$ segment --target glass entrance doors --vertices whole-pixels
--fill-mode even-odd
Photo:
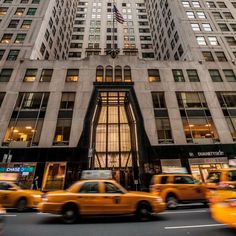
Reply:
[[[93,155],[90,156],[90,169],[112,169],[114,172],[117,180],[125,179],[127,174],[136,166],[138,166],[137,134],[136,129],[136,122],[131,104],[128,97],[128,92],[111,92],[103,91],[105,92],[100,92],[97,100],[95,112],[92,121],[91,134],[90,147],[93,151]]]

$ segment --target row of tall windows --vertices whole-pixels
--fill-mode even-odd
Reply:
[[[109,65],[104,68],[104,67],[100,65],[100,66],[97,67],[96,72],[96,82],[131,82],[132,80],[131,70],[130,66],[125,66],[124,65],[123,70],[121,66],[117,66],[113,67]]]
[[[46,112],[49,95],[49,92],[38,92],[34,93],[30,92],[26,92],[24,93],[19,93],[19,95],[13,112],[5,135],[4,140],[2,145],[16,147],[20,147],[37,146],[39,142]],[[63,92],[61,99],[54,138],[53,145],[68,145],[69,141],[72,119],[75,97],[75,93],[71,92]],[[5,94],[0,92],[0,103],[2,102]]]
[[[214,123],[209,109],[203,92],[177,92],[176,96],[178,103],[180,114],[187,143],[204,144],[209,144],[219,142],[219,136]],[[171,130],[171,126],[166,105],[165,100],[164,92],[152,92],[152,96],[156,126],[158,138],[159,143],[172,143],[173,139]],[[223,112],[226,121],[234,142],[236,139],[236,92],[217,92],[216,94]]]
[[[99,65],[96,69],[96,82],[132,82],[131,68],[128,66],[121,67],[120,65],[113,67],[109,65],[105,67]],[[39,77],[39,71],[40,70],[32,68],[27,68],[22,82],[33,82],[37,80],[37,76],[39,78],[39,82],[51,82],[53,74],[53,69],[42,69]],[[236,77],[234,71],[231,69],[224,69],[220,70],[216,69],[209,69],[208,71],[211,78],[213,82],[223,82],[225,78],[225,80],[229,82],[236,82]],[[200,82],[197,70],[195,69],[187,69],[186,72],[181,69],[173,69],[172,71],[173,77],[175,82],[185,82],[187,77],[190,82]],[[65,78],[65,82],[74,82],[79,81],[79,69],[68,69]],[[161,82],[161,77],[159,69],[147,69],[148,77],[148,82]],[[13,68],[3,68],[0,72],[0,82],[8,82],[11,77],[13,72]]]
[[[37,146],[40,140],[41,133],[46,112],[49,96],[49,92],[38,92],[34,93],[30,92],[20,92],[16,104],[9,123],[2,145],[14,146],[20,147]],[[219,142],[219,136],[214,123],[209,109],[203,92],[176,92],[176,98],[178,103],[180,114],[187,143],[204,144]],[[57,121],[54,137],[53,145],[68,145],[69,143],[75,98],[75,92],[63,92],[61,98],[60,107],[58,112]],[[172,134],[171,123],[169,117],[167,106],[165,100],[165,96],[164,92],[152,92],[152,96],[155,120],[158,138],[159,143],[172,143],[174,142]],[[233,139],[236,140],[236,92],[217,92],[216,94],[223,113]],[[0,107],[6,94],[2,92],[0,94]]]

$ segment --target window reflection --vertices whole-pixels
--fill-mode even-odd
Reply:
[[[206,101],[205,97],[203,92],[177,92],[177,98],[180,109],[183,125],[184,130],[187,142],[189,143],[204,144],[210,144],[218,141],[219,139],[218,133],[216,129],[209,110]]]
[[[236,140],[236,93],[234,92],[218,92],[217,95],[218,99],[222,109],[224,115],[228,126],[232,137],[235,142]]]
[[[49,93],[20,93],[9,124],[4,139],[3,145],[8,145],[16,147],[25,147],[33,145],[38,145],[39,141],[46,109],[49,95]]]

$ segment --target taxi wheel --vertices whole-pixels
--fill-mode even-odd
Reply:
[[[70,204],[72,205],[67,205],[63,208],[62,213],[62,218],[63,222],[68,224],[72,224],[76,222],[78,218],[78,211],[77,206]]]
[[[136,216],[139,221],[147,221],[151,219],[151,212],[152,214],[151,206],[147,203],[142,203],[140,204],[139,204],[136,212]]]
[[[170,209],[176,209],[178,206],[178,200],[175,195],[171,195],[169,196],[168,196],[166,200],[167,208]]]
[[[27,208],[27,200],[24,198],[20,198],[22,199],[19,199],[16,205],[16,208],[18,212],[24,212]]]

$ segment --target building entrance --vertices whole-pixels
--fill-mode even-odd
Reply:
[[[113,170],[114,178],[125,186],[128,187],[139,164],[138,150],[137,145],[137,139],[136,120],[134,114],[133,109],[129,100],[129,96],[128,92],[120,91],[115,92],[101,91],[98,96],[95,111],[93,116],[90,143],[90,162],[89,160],[90,169],[109,169]]]

